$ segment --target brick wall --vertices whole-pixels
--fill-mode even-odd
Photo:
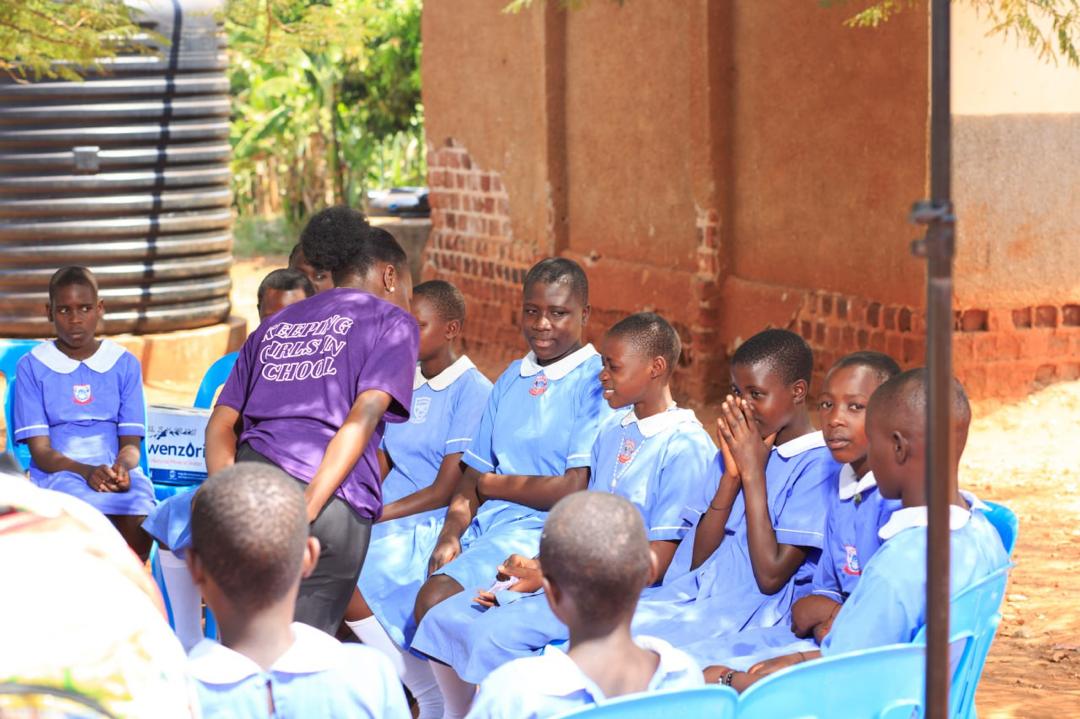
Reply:
[[[1021,396],[1055,381],[1080,378],[1080,304],[1059,306],[984,309],[966,308],[955,310],[953,358],[955,372],[972,397],[1012,397]],[[789,326],[804,337],[815,351],[815,387],[819,387],[824,372],[844,354],[860,349],[869,349],[886,352],[906,368],[923,365],[925,357],[925,315],[919,308],[884,304],[863,298],[824,292],[810,292]]]
[[[514,238],[510,218],[510,200],[499,173],[478,167],[465,148],[451,140],[437,148],[429,147],[428,158],[432,231],[425,254],[423,275],[425,279],[440,278],[453,282],[464,294],[468,302],[468,317],[462,347],[489,377],[494,377],[513,359],[521,355],[522,342],[519,321],[521,286],[527,271],[540,252],[537,245]]]
[[[432,231],[424,257],[423,277],[451,280],[466,296],[469,312],[462,347],[486,374],[493,378],[524,351],[519,314],[522,281],[529,267],[547,253],[540,243],[515,237],[510,219],[511,200],[499,173],[479,166],[461,144],[452,139],[428,152]],[[717,279],[719,264],[719,217],[715,211],[700,211],[697,220],[697,271],[671,271],[649,265],[565,253],[585,266],[590,278],[593,312],[585,337],[596,344],[605,330],[627,314],[646,310],[659,312],[675,325],[685,347],[675,374],[675,390],[683,398],[714,397],[729,384],[723,371],[724,353],[717,352],[720,292]],[[546,244],[550,244],[551,226],[537,229]]]
[[[923,364],[925,355],[925,314],[920,307],[883,303],[867,297],[768,285],[730,277],[722,283],[721,222],[717,211],[697,210],[697,269],[691,272],[567,253],[586,267],[592,287],[593,316],[586,336],[595,343],[609,326],[631,312],[647,310],[660,312],[677,328],[685,347],[675,375],[675,391],[681,400],[714,401],[728,389],[727,361],[739,343],[753,333],[768,326],[789,328],[804,337],[815,351],[814,391],[820,388],[824,373],[842,355],[862,348],[886,352],[906,368]],[[550,242],[551,227],[538,228],[539,241],[516,238],[511,223],[511,198],[498,172],[478,166],[465,148],[452,139],[428,152],[432,231],[424,257],[424,278],[445,278],[458,286],[468,299],[469,315],[463,342],[464,348],[487,375],[494,377],[523,352],[519,313],[522,281],[529,267],[547,253],[541,244]],[[1010,308],[962,308],[956,311],[953,358],[957,374],[973,397],[1017,397],[1053,381],[1080,378],[1080,304]]]

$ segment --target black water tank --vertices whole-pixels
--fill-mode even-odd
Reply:
[[[103,64],[105,71],[89,74],[84,82],[48,81],[22,84],[0,77],[0,336],[45,336],[53,333],[44,316],[48,278],[62,264],[88,265],[97,275],[106,307],[106,332],[156,332],[205,326],[225,320],[229,313],[231,249],[229,94],[223,33],[214,12],[221,4],[215,0],[153,0],[141,5],[144,24],[166,40],[153,54],[122,56]]]

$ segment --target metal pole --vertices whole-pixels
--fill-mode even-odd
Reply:
[[[951,201],[950,19],[950,0],[932,0],[931,27],[930,201],[916,204],[912,214],[913,221],[927,225],[925,240],[915,242],[914,252],[928,259],[927,288],[927,362],[929,381],[926,420],[926,489],[928,508],[927,577],[927,627],[925,715],[929,719],[948,718],[950,676],[948,655],[950,550],[949,506],[956,479],[953,468],[954,446],[951,410],[953,295],[952,270],[955,222]]]

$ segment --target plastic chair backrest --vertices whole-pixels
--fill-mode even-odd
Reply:
[[[999,534],[1007,554],[1011,557],[1013,552],[1018,534],[1018,519],[1015,513],[1004,505],[990,501],[986,502],[991,511],[985,513],[986,518],[995,528]]]
[[[822,658],[783,669],[751,686],[739,698],[738,715],[740,719],[773,719],[780,717],[795,719],[833,719],[837,717],[860,717],[868,719],[906,719],[923,716],[925,660],[925,647],[910,644],[897,644]]]
[[[975,693],[993,640],[1001,620],[1000,608],[1005,594],[1009,567],[1003,567],[958,594],[950,603],[950,636],[968,634],[971,639],[954,671],[950,691],[951,716],[956,717],[974,716],[974,705]]]
[[[599,705],[591,706],[558,715],[559,719],[571,717],[585,719],[652,719],[663,716],[681,719],[734,719],[738,702],[738,694],[728,686],[707,685],[690,689],[661,691],[623,696]]]
[[[950,689],[950,717],[973,717],[975,692],[996,631],[1001,619],[1000,608],[1003,601],[1010,567],[1002,567],[954,596],[950,603],[950,651],[952,658],[953,677]],[[923,626],[912,641],[916,644],[924,645],[926,641],[926,630]]]
[[[19,339],[0,339],[0,374],[4,374],[6,385],[4,403],[7,449],[18,461],[24,471],[29,468],[30,460],[30,455],[28,446],[24,444],[16,444],[14,440],[13,413],[14,389],[18,361],[38,344],[41,340]]]
[[[198,389],[194,403],[194,408],[207,409],[212,408],[217,390],[226,382],[237,360],[238,353],[234,352],[225,355],[213,363],[205,374]]]

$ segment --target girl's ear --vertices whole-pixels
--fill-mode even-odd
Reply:
[[[798,379],[791,386],[792,395],[794,404],[798,405],[802,404],[806,401],[808,393],[808,383],[802,379]]]
[[[194,584],[201,589],[205,585],[207,577],[201,563],[201,560],[193,548],[188,548],[185,554],[185,561],[192,578]]]
[[[582,310],[582,326],[586,325],[591,314],[591,304],[585,304]]]
[[[398,276],[397,271],[393,264],[388,263],[383,267],[382,274],[382,280],[383,286],[388,294],[392,294],[395,292],[397,285],[400,280]]]
[[[899,431],[894,431],[891,436],[892,446],[895,460],[897,465],[902,465],[906,462],[910,455],[910,441]]]
[[[650,561],[650,565],[647,580],[644,586],[648,587],[652,585],[660,579],[659,562],[655,551],[650,547],[649,551]]]
[[[447,341],[451,341],[461,335],[463,326],[460,319],[453,319],[446,323],[444,337]]]
[[[668,370],[668,364],[667,359],[661,356],[657,356],[652,359],[650,367],[650,378],[654,379],[656,378],[665,376]]]
[[[321,551],[321,547],[319,541],[316,537],[309,537],[306,544],[301,567],[301,578],[308,578],[314,570],[318,560]]]

